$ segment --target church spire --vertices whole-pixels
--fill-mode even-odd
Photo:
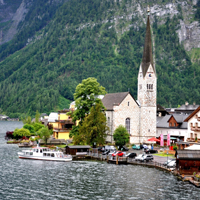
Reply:
[[[142,62],[141,67],[142,65],[142,70],[143,76],[144,78],[146,74],[150,65],[151,64],[155,74],[156,74],[155,68],[153,63],[152,46],[151,36],[150,19],[150,10],[149,5],[147,10],[148,14],[147,23],[146,32],[145,41],[143,55]]]

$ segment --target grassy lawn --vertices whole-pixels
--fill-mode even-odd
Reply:
[[[163,152],[160,153],[154,154],[153,155],[164,157],[167,157],[167,154]],[[168,154],[168,157],[174,158],[176,157],[172,154]]]

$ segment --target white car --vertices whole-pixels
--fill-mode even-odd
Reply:
[[[140,154],[134,158],[136,159],[134,160],[138,161],[142,161],[144,158],[144,154]]]
[[[136,162],[137,161],[143,161],[144,163],[144,161],[148,162],[149,161],[153,161],[153,159],[154,159],[152,155],[148,154],[149,155],[144,154],[141,154],[137,157],[135,157]]]
[[[176,166],[176,160],[172,160],[171,162],[168,162],[167,167],[170,168],[175,168]]]

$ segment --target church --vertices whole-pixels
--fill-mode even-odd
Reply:
[[[119,125],[123,125],[127,130],[130,135],[130,144],[136,144],[145,143],[149,138],[156,137],[156,126],[157,106],[156,102],[157,94],[157,81],[156,70],[153,62],[152,47],[151,35],[150,18],[150,11],[148,8],[148,15],[147,20],[145,41],[142,61],[139,68],[138,79],[138,85],[137,102],[132,95],[128,92],[114,93],[106,94],[102,100],[103,103],[106,109],[107,124],[110,130],[105,141],[113,143],[113,134],[115,130]]]

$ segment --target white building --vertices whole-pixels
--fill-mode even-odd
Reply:
[[[189,142],[193,142],[197,140],[200,140],[200,106],[184,120],[186,121],[184,122],[187,122],[187,126],[188,136],[187,141]]]
[[[167,139],[167,135],[170,134],[171,139],[177,141],[186,141],[188,136],[187,126],[187,122],[184,122],[184,121],[188,116],[189,115],[181,114],[174,114],[172,115],[166,115],[162,117],[157,117],[157,130],[156,137],[160,137],[161,133],[162,135],[163,133],[164,139]]]

